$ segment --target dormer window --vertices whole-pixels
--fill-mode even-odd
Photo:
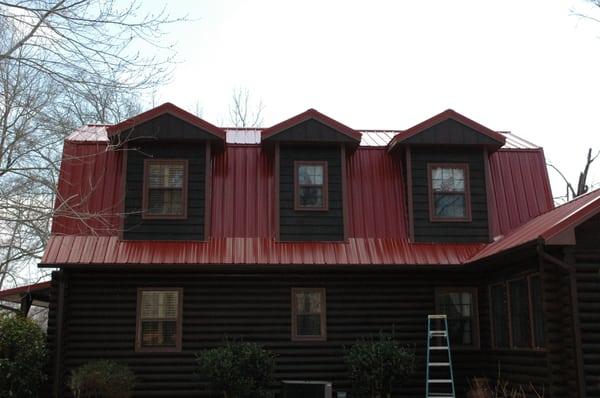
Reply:
[[[187,217],[187,185],[188,165],[187,160],[155,159],[146,159],[144,165],[145,166],[144,177],[143,218],[183,219]]]
[[[470,207],[469,186],[469,168],[467,164],[443,164],[429,163],[428,167],[430,218],[431,221],[470,221],[471,217]]]
[[[305,210],[328,211],[327,168],[327,161],[294,161],[295,201],[295,210]]]

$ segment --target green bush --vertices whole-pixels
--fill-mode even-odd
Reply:
[[[133,373],[127,366],[111,360],[96,360],[83,365],[73,371],[69,382],[69,386],[76,398],[127,398],[131,396],[131,392],[135,384],[135,377]]]
[[[42,384],[46,379],[45,370],[47,353],[45,345],[46,336],[39,326],[32,321],[22,316],[6,315],[0,315],[0,396],[4,398],[21,398],[36,397]]]
[[[378,398],[390,397],[393,384],[402,382],[414,371],[415,363],[415,355],[414,348],[403,346],[390,335],[380,333],[379,336],[357,341],[347,352],[345,359],[348,366],[355,396],[359,397]]]
[[[273,374],[275,363],[275,355],[271,352],[264,349],[256,343],[226,341],[222,346],[212,349],[205,350],[197,355],[197,361],[201,377],[208,379],[212,389],[222,393],[224,398],[252,398],[269,396],[268,387],[273,381]]]

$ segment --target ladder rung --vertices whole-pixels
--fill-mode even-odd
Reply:
[[[453,398],[455,397],[455,395],[451,393],[429,393],[428,397],[426,398],[440,398],[444,397]]]
[[[430,350],[447,350],[448,348],[448,346],[432,346],[434,347],[429,347]]]
[[[430,331],[430,336],[441,337],[447,337],[447,332],[443,331],[432,331],[431,333]]]
[[[452,380],[450,379],[432,379],[427,382],[429,383],[434,383],[439,384],[448,383],[452,383]]]
[[[429,366],[436,367],[446,366],[450,366],[450,363],[448,362],[431,362],[430,361]]]
[[[446,315],[428,315],[428,319],[445,319],[446,317]]]

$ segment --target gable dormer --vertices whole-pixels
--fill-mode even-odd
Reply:
[[[346,239],[345,227],[346,219],[345,176],[347,149],[356,147],[360,142],[360,133],[324,115],[313,109],[309,110],[265,130],[260,134],[263,144],[274,148],[274,170],[276,189],[276,239],[283,241],[342,241]]]
[[[208,185],[210,174],[210,158],[214,148],[223,146],[225,135],[223,130],[169,103],[167,103],[108,128],[109,139],[116,146],[123,150],[125,161],[123,180],[125,192],[123,212],[122,238],[126,240],[205,240],[207,236],[209,208]]]
[[[409,227],[411,239],[416,242],[490,242],[489,201],[489,153],[497,150],[504,145],[506,139],[503,135],[488,128],[451,110],[447,110],[397,135],[389,144],[389,150],[402,155],[406,163],[406,178]]]

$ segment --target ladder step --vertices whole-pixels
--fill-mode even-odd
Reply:
[[[433,346],[428,349],[432,350],[447,350],[448,348],[448,346]]]
[[[448,362],[431,362],[430,361],[429,366],[434,367],[450,366],[450,363]]]
[[[439,331],[432,331],[434,332],[430,332],[430,336],[433,337],[447,337],[447,332]]]
[[[452,383],[452,380],[450,379],[431,379],[427,382],[430,383],[441,384],[448,383]]]
[[[455,395],[451,393],[428,393],[430,394],[426,397],[429,398],[443,398],[441,397],[455,398]]]
[[[428,319],[445,319],[446,317],[446,315],[428,315]]]

